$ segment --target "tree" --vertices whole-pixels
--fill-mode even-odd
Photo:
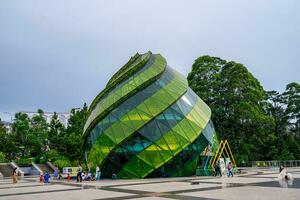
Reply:
[[[17,150],[15,142],[15,138],[13,134],[11,133],[7,133],[6,130],[1,121],[1,118],[0,121],[0,139],[1,137],[0,144],[0,152],[2,152],[5,156],[6,158],[10,160],[14,158],[16,156],[17,152]]]
[[[281,138],[287,134],[286,129],[286,128],[288,124],[288,119],[286,115],[285,107],[282,96],[279,92],[275,91],[269,91],[265,93],[267,94],[267,100],[265,105],[266,111],[271,117],[273,117],[275,123],[274,130],[275,133],[278,138]]]
[[[31,148],[30,156],[36,157],[40,157],[43,154],[48,150],[48,142],[49,144],[48,137],[48,124],[45,118],[44,117],[44,112],[40,109],[39,108],[37,112],[38,114],[32,117],[30,121],[31,124],[29,134],[28,136],[31,144],[32,145]]]
[[[207,56],[204,56],[197,59],[193,65],[192,71],[188,76],[188,81],[190,86],[210,107],[212,111],[212,119],[215,124],[216,130],[221,139],[228,139],[236,158],[239,163],[243,162],[250,163],[250,161],[262,159],[270,159],[276,152],[275,143],[275,136],[273,132],[274,122],[273,118],[267,115],[264,108],[264,103],[266,96],[264,89],[256,78],[248,71],[246,67],[241,64],[233,62],[228,62],[219,58]]]
[[[275,91],[271,91],[267,92],[268,98],[266,109],[268,111],[269,115],[273,117],[275,121],[275,127],[274,131],[277,137],[277,141],[276,144],[278,148],[278,155],[274,158],[283,160],[290,159],[300,159],[300,139],[299,135],[300,103],[300,88],[299,84],[293,82],[288,84],[285,91],[281,94]]]
[[[86,104],[84,104],[83,108],[79,110],[73,109],[71,110],[71,114],[70,118],[68,122],[68,126],[62,137],[64,142],[64,149],[62,153],[67,156],[73,161],[79,161],[83,160],[82,139],[83,128],[87,117],[88,111]]]
[[[283,100],[283,101],[286,105],[286,113],[288,120],[290,127],[289,125],[289,130],[299,138],[300,138],[300,86],[298,83],[292,82],[287,85],[286,88],[285,92],[282,94]]]
[[[50,149],[55,149],[60,151],[62,150],[64,145],[61,141],[60,139],[63,134],[64,136],[65,129],[64,125],[59,121],[56,111],[52,117],[49,127],[49,135],[48,133],[50,144]]]
[[[220,72],[227,62],[217,57],[211,57],[207,55],[206,56],[198,57],[200,58],[196,59],[192,67],[192,71],[189,73],[187,78],[190,86],[197,94],[201,94],[201,97],[208,105],[213,106],[219,94],[218,95],[220,84]]]
[[[32,138],[30,135],[30,120],[27,114],[23,113],[16,113],[15,116],[15,120],[12,126],[13,137],[17,148],[17,155],[23,157],[28,157],[30,154],[32,146],[31,142]]]

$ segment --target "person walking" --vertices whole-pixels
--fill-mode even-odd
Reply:
[[[233,177],[233,166],[231,162],[230,161],[227,168],[228,170],[228,177],[231,177],[229,176]]]
[[[99,166],[97,166],[96,169],[96,181],[99,181],[101,176],[101,174]]]
[[[54,177],[57,181],[59,177],[59,173],[57,168],[55,168],[54,173]]]
[[[82,182],[82,168],[80,164],[79,163],[77,170],[78,174],[77,172],[77,182]]]
[[[220,164],[220,161],[218,160],[215,167],[215,176],[218,176],[219,173],[221,177],[222,176]]]
[[[18,175],[17,168],[14,168],[12,176],[13,182],[13,184],[16,184],[18,181]]]

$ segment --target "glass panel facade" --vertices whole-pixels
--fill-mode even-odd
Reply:
[[[188,119],[192,119],[194,120],[192,116],[195,115],[197,108],[203,106],[202,101],[198,100],[194,105],[193,109],[187,114],[185,114],[185,117],[172,128],[164,134],[161,138],[157,139],[154,143],[138,154],[136,156],[145,162],[153,163],[153,169],[150,171],[144,172],[144,174],[138,174],[138,177],[143,178],[148,174],[161,166],[173,157],[179,153],[190,144],[190,141],[194,141],[199,135],[201,133],[205,126],[201,126],[201,123],[196,123]],[[152,155],[163,151],[168,152],[169,156],[163,159],[158,163],[157,156]],[[186,127],[191,127],[186,130],[186,137],[180,136],[184,133],[178,133],[182,131],[181,124],[182,124]],[[161,147],[162,151],[155,150],[155,146]],[[200,116],[207,119],[206,124],[208,123],[209,116]],[[125,166],[133,161],[129,160]],[[156,160],[150,160],[156,157]],[[189,138],[189,140],[186,139]]]
[[[90,118],[86,123],[86,127],[90,126],[91,120],[95,119],[91,126],[83,136],[85,139],[84,146],[88,163],[91,170],[95,170],[96,165],[100,167],[103,177],[110,177],[114,174],[121,178],[134,178],[184,176],[193,175],[199,162],[199,158],[201,154],[205,154],[203,150],[210,144],[212,153],[215,151],[218,143],[212,122],[210,122],[211,112],[209,108],[192,90],[188,88],[186,79],[176,71],[167,66],[164,58],[158,55],[152,57],[147,64],[138,72],[115,88],[104,98],[97,104]],[[122,71],[130,70],[130,64],[128,69],[123,68]],[[157,56],[161,58],[160,61],[156,60]],[[163,66],[163,73],[159,72]],[[151,79],[150,84],[146,81]]]
[[[170,82],[151,96],[145,100],[140,104],[130,111],[124,114],[124,116],[111,125],[105,130],[96,138],[100,142],[94,143],[92,146],[90,151],[94,151],[96,149],[100,149],[105,147],[106,145],[101,138],[105,134],[113,140],[116,144],[114,148],[125,140],[127,137],[132,135],[137,130],[149,122],[152,118],[157,116],[171,105],[187,91],[187,84],[183,77],[176,74]],[[174,97],[163,100],[165,101],[160,101],[159,97],[163,94],[170,89],[174,89],[174,88],[178,87],[177,91],[178,95],[176,98]],[[108,156],[109,152],[108,154],[104,153],[100,156],[99,160],[101,161],[98,165],[103,165],[102,161]],[[149,105],[155,106],[159,108],[155,113],[148,110]],[[119,134],[118,132],[113,134],[113,130],[119,130],[120,126],[124,127],[124,131]],[[123,117],[130,120],[125,122],[124,124]],[[154,102],[153,101],[157,103],[154,105],[149,102]],[[117,137],[113,136],[118,133]],[[182,86],[183,83],[186,86]],[[125,132],[125,135],[121,134]],[[93,159],[92,157],[88,159]]]
[[[191,110],[195,104],[198,98],[196,94],[189,88],[188,91],[178,100],[171,106],[140,129],[135,132],[131,137],[127,139],[127,141],[118,146],[111,154],[122,154],[122,162],[120,166],[115,166],[115,172],[120,172],[121,166],[128,162],[133,156],[143,151],[149,146],[153,144],[185,117]],[[111,161],[115,158],[119,157],[115,155],[116,156],[109,156],[109,159],[105,160],[104,166],[108,165],[109,162],[118,163],[118,160]],[[183,140],[187,139],[179,134],[176,138],[180,137],[179,144]],[[190,103],[191,104],[186,104],[187,99]],[[165,147],[168,151],[169,151],[169,147]],[[175,144],[178,142],[176,139]],[[106,175],[110,177],[110,174]],[[182,110],[179,108],[183,108]]]
[[[143,90],[140,91],[125,101],[119,106],[117,107],[113,110],[97,124],[87,137],[85,147],[90,148],[96,141],[100,134],[101,134],[109,127],[114,123],[120,120],[121,119],[130,123],[133,123],[131,117],[130,119],[128,115],[125,115],[132,110],[138,105],[139,105],[147,99],[152,96],[158,91],[171,82],[175,78],[174,76],[174,72],[167,67],[165,71],[159,79],[147,87]]]

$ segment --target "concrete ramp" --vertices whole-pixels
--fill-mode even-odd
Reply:
[[[1,163],[0,166],[0,170],[1,174],[5,177],[11,177],[13,172],[13,168],[10,163]]]
[[[47,172],[52,173],[55,171],[47,164],[36,164],[42,172]]]

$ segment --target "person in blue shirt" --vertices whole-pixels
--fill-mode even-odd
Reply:
[[[59,178],[59,173],[57,168],[55,168],[54,173],[54,178],[57,179]]]
[[[50,179],[51,177],[49,173],[47,171],[44,175],[44,183],[50,183]]]

